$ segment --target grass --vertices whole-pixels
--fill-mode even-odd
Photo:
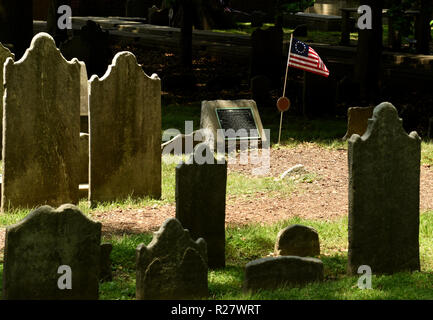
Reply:
[[[347,218],[334,221],[313,221],[296,218],[265,226],[255,224],[242,227],[231,227],[226,230],[226,259],[227,265],[225,269],[209,271],[208,275],[210,295],[209,299],[227,299],[231,300],[246,299],[298,300],[321,299],[433,299],[432,281],[433,277],[433,212],[428,212],[421,215],[420,230],[420,238],[421,272],[408,272],[395,274],[390,276],[380,275],[372,275],[372,290],[360,290],[357,286],[358,276],[346,276],[347,252]],[[274,244],[278,231],[287,226],[296,223],[307,225],[315,228],[319,232],[321,243],[321,254],[319,258],[324,262],[325,279],[323,283],[313,283],[301,288],[283,288],[273,291],[264,291],[252,294],[242,292],[245,263],[266,256],[273,251]],[[106,239],[114,245],[112,256],[115,281],[102,284],[100,288],[101,299],[133,299],[135,294],[135,249],[139,243],[149,244],[151,238],[150,234],[125,236]]]

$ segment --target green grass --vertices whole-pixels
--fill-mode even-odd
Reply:
[[[433,299],[433,292],[431,284],[433,280],[433,211],[421,215],[420,230],[420,240],[421,272],[405,273],[400,273],[389,276],[372,275],[372,290],[360,290],[357,286],[358,276],[346,276],[347,254],[347,218],[334,221],[314,221],[295,218],[270,225],[263,226],[256,224],[240,227],[229,227],[226,232],[226,258],[227,268],[219,270],[211,270],[208,275],[210,294],[209,299],[270,299],[274,300],[287,299],[302,300],[315,299]],[[325,279],[323,283],[313,283],[301,288],[282,288],[272,291],[264,291],[252,294],[242,292],[245,263],[269,255],[274,250],[274,244],[278,231],[287,226],[296,223],[312,226],[318,231],[321,242],[321,253],[319,257],[324,263]],[[113,243],[114,248],[112,253],[113,267],[115,278],[113,282],[102,284],[100,288],[101,299],[133,299],[135,292],[135,249],[139,243],[148,244],[152,238],[150,234],[115,237],[105,240]]]

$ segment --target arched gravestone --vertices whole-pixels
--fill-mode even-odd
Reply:
[[[74,205],[64,205],[55,210],[48,206],[41,207],[30,213],[27,217],[17,224],[7,228],[6,235],[4,257],[3,286],[3,298],[13,300],[33,300],[98,299],[98,292],[100,265],[100,259],[101,223],[91,221],[85,216]],[[59,272],[59,266],[69,266],[71,273],[71,289],[60,289],[58,283],[65,284],[67,282],[60,279],[65,272]]]
[[[3,67],[5,63],[8,58],[14,59],[15,55],[14,54],[10,52],[10,50],[6,48],[0,43],[0,67],[1,65],[0,72],[0,114],[2,117],[3,113],[3,96],[4,92],[3,77]],[[2,121],[0,121],[0,146],[2,146],[2,132],[3,130]]]
[[[382,273],[390,274],[396,272],[420,269],[419,250],[419,203],[421,141],[416,131],[407,135],[402,126],[402,121],[393,105],[389,103],[382,103],[374,109],[373,118],[369,120],[367,132],[361,137],[355,133],[349,140],[348,160],[349,164],[349,235],[348,270],[350,274],[357,274],[358,267],[365,264],[371,267],[373,274]]]
[[[225,266],[225,232],[227,169],[227,164],[224,158],[220,159],[215,159],[213,154],[210,150],[209,145],[203,143],[196,147],[195,152],[187,162],[180,163],[176,168],[176,188],[175,192],[176,204],[176,217],[182,224],[185,228],[189,230],[193,239],[204,238],[207,244],[208,260],[208,264],[210,268],[221,268]],[[205,161],[197,161],[197,155],[204,155],[208,158],[205,163],[199,164]]]
[[[78,60],[66,61],[56,47],[53,38],[45,33],[40,33],[33,38],[31,45],[21,60],[15,62],[9,57],[4,68],[5,83],[3,135],[3,165],[4,169],[2,195],[2,210],[20,207],[33,207],[44,204],[56,206],[65,203],[78,203],[78,176],[79,160],[78,156],[80,127],[80,64]]]
[[[208,272],[206,250],[206,242],[201,238],[196,241],[192,240],[188,230],[185,230],[177,219],[172,218],[165,221],[158,232],[155,233],[152,242],[147,246],[141,244],[137,247],[136,254],[136,263],[137,267],[136,280],[136,298],[139,300],[150,299],[154,300],[159,299],[188,299],[204,297],[208,296]]]
[[[90,132],[90,182],[89,195],[92,203],[124,199],[130,196],[137,197],[144,197],[148,196],[159,198],[161,194],[161,85],[160,80],[156,74],[149,77],[145,74],[132,53],[126,52],[120,52],[114,58],[105,75],[100,79],[94,75],[90,81],[89,114]]]

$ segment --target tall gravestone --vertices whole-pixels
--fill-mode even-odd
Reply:
[[[227,172],[227,164],[224,159],[219,165],[213,154],[211,154],[212,163],[198,164],[195,158],[180,164],[176,167],[176,189],[175,193],[176,201],[176,217],[182,224],[185,228],[189,230],[193,239],[202,238],[206,239],[208,254],[208,264],[210,268],[220,268],[225,266],[225,210],[226,194]],[[208,146],[204,152],[210,154]]]
[[[355,133],[349,140],[348,160],[349,164],[349,235],[348,272],[355,275],[360,265],[367,265],[371,267],[373,274],[382,273],[392,274],[396,272],[420,269],[419,250],[419,206],[421,141],[417,133],[413,132],[407,135],[402,126],[402,121],[398,116],[397,110],[389,103],[382,103],[374,109],[373,118],[369,120],[367,132],[361,137]]]
[[[3,77],[3,67],[5,63],[8,58],[14,59],[15,58],[14,54],[11,53],[10,50],[5,47],[0,43],[0,67],[1,65],[0,72],[0,111],[1,117],[3,114],[3,96],[4,92]],[[2,144],[2,121],[0,121],[0,147]]]
[[[3,288],[3,298],[13,300],[35,300],[98,299],[98,292],[100,257],[101,223],[91,221],[85,216],[74,205],[64,205],[55,210],[47,205],[33,211],[23,220],[17,224],[7,228],[4,255]],[[68,266],[71,283],[70,289],[63,287],[69,284],[66,279]]]
[[[204,297],[208,296],[208,270],[206,258],[206,242],[201,238],[196,241],[192,240],[188,231],[184,229],[178,220],[172,218],[165,221],[158,232],[155,233],[152,242],[147,246],[141,244],[137,247],[136,254],[136,263],[137,267],[136,280],[136,298],[139,300],[150,299],[154,300],[159,299],[188,299]]]
[[[94,75],[90,81],[89,113],[90,133],[90,200],[94,202],[114,201],[118,199],[124,199],[129,196],[138,197],[152,197],[159,198],[161,194],[161,85],[160,80],[156,74],[149,77],[145,74],[132,53],[126,52],[120,52],[115,57],[106,74],[100,79]]]
[[[80,64],[78,60],[66,61],[56,47],[53,38],[45,33],[40,33],[33,38],[31,45],[21,60],[15,62],[9,57],[4,67],[5,85],[3,131],[3,165],[4,169],[2,195],[2,210],[18,207],[33,207],[44,204],[56,206],[65,203],[78,203],[78,176],[79,160],[78,156],[80,127]]]

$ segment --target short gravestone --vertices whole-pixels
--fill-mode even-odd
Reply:
[[[323,264],[321,260],[314,258],[308,258],[293,256],[283,256],[279,257],[269,257],[256,260],[248,263],[245,268],[245,276],[243,290],[249,292],[255,292],[261,290],[271,290],[286,286],[302,286],[308,283],[323,281]]]
[[[357,134],[361,136],[366,132],[368,124],[368,119],[372,118],[374,107],[352,107],[348,109],[348,126],[347,131],[342,140],[346,140],[350,138],[353,134]]]
[[[155,73],[151,78],[145,74],[132,53],[126,52],[120,52],[115,57],[106,74],[101,79],[94,75],[90,80],[89,114],[90,132],[90,199],[92,203],[114,201],[128,198],[150,197],[159,198],[161,193],[161,81]]]
[[[15,62],[9,57],[4,67],[5,85],[3,133],[4,137],[3,162],[2,211],[18,207],[26,207],[30,208],[45,204],[56,206],[65,203],[78,203],[78,176],[79,160],[78,156],[80,127],[80,64],[78,60],[66,61],[57,48],[52,37],[44,32],[34,37],[30,47],[21,60]]]
[[[29,300],[98,299],[100,255],[101,223],[92,221],[82,214],[77,207],[70,205],[64,205],[55,210],[47,205],[33,211],[23,220],[17,224],[7,228],[4,255],[3,288],[3,298],[10,300]],[[69,268],[69,280],[67,280],[68,272]],[[70,279],[70,286],[67,285]]]
[[[3,68],[4,64],[8,58],[14,59],[15,58],[14,54],[10,52],[10,50],[5,47],[0,43],[0,67],[1,65],[0,74],[0,115],[3,115],[3,96],[4,92],[3,79]],[[2,145],[2,121],[0,121],[0,148]]]
[[[417,133],[413,132],[408,135],[404,130],[396,109],[391,103],[382,103],[374,109],[373,118],[369,120],[367,132],[361,137],[355,134],[348,140],[349,184],[349,227],[348,270],[350,274],[357,274],[358,268],[362,265],[370,266],[374,274],[383,273],[389,274],[402,271],[420,270],[419,247],[419,210],[420,170],[421,141]]]
[[[311,257],[316,256],[320,254],[320,247],[319,238],[318,234],[316,230],[310,227],[296,224],[297,225],[292,225],[284,229],[279,232],[275,246],[275,254],[283,256],[298,256],[305,257],[309,256]]]
[[[161,227],[159,231],[155,233],[152,242],[146,247],[143,243],[137,247],[136,263],[137,267],[136,280],[136,297],[138,300],[181,299],[189,299],[205,297],[208,295],[208,274],[206,247],[206,242],[201,238],[196,241],[192,240],[188,231],[184,229],[178,220],[171,218],[166,221]]]
[[[176,168],[176,217],[182,224],[185,228],[189,230],[193,239],[204,238],[207,244],[208,260],[209,268],[220,268],[225,266],[225,214],[227,171],[227,164],[224,158],[219,164],[212,152],[211,157],[212,163],[208,163],[198,164],[196,160],[191,157],[189,161],[179,164]],[[210,155],[209,148],[204,151]]]
[[[210,145],[213,150],[218,149],[218,152],[223,152],[230,147],[230,143],[234,141],[237,149],[241,145],[241,141],[247,141],[250,145],[254,142],[256,146],[266,143],[268,138],[263,127],[257,105],[254,100],[214,100],[212,101],[202,101],[200,126],[205,137],[205,141]],[[225,150],[220,150],[221,146]]]
[[[250,86],[252,98],[257,104],[259,108],[271,107],[273,101],[272,100],[270,92],[271,88],[271,83],[268,77],[263,75],[259,75],[252,78],[250,82]]]

